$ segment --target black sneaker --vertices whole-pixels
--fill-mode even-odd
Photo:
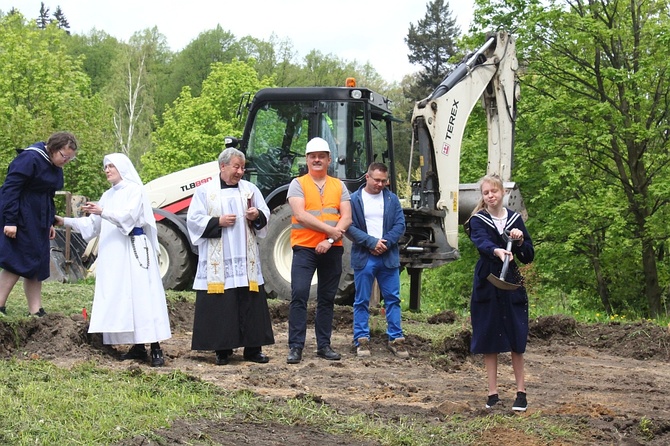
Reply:
[[[6,310],[6,306],[0,306],[0,317],[5,316],[7,315]]]
[[[121,360],[143,360],[143,361],[148,359],[148,355],[145,346],[141,344],[136,344],[131,347],[127,353],[121,355]]]
[[[47,314],[44,309],[40,307],[38,311],[35,313],[29,313],[28,316],[31,317],[40,317],[40,318],[46,315]]]
[[[165,363],[162,350],[160,349],[152,349],[151,352],[151,366],[154,367],[162,367]]]
[[[527,404],[526,393],[524,392],[517,392],[515,401],[514,402],[512,409],[515,411],[519,412],[523,412],[527,410]]]
[[[500,402],[499,396],[498,394],[488,395],[488,399],[485,407],[488,409],[490,409],[498,403]]]

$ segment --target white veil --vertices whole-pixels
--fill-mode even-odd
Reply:
[[[125,154],[119,153],[113,153],[105,156],[103,162],[103,166],[110,164],[114,165],[124,181],[128,181],[136,184],[141,187],[141,199],[143,206],[143,213],[145,222],[148,227],[143,228],[149,240],[152,244],[157,255],[159,251],[159,246],[157,236],[157,230],[156,223],[151,204],[143,184],[134,166],[130,160]]]

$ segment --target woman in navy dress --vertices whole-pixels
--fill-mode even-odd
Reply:
[[[528,299],[515,258],[524,263],[530,263],[534,257],[533,244],[520,214],[503,207],[503,199],[505,191],[502,181],[496,175],[487,175],[481,179],[479,183],[482,196],[479,204],[469,220],[469,235],[481,255],[475,267],[473,288],[471,300],[471,321],[473,330],[471,348],[472,354],[483,354],[488,378],[488,398],[486,407],[490,408],[499,402],[497,383],[498,353],[511,352],[512,363],[517,387],[517,396],[512,408],[516,411],[525,411],[527,407],[523,355],[525,351],[528,333]],[[499,278],[505,256],[511,256],[505,282],[522,285],[517,289],[512,291],[499,289],[486,278],[491,274]],[[507,242],[502,234],[508,234],[513,241],[511,251],[506,250]]]
[[[21,150],[9,165],[5,181],[0,189],[0,225],[3,229],[0,240],[0,316],[7,313],[5,305],[9,294],[20,277],[24,278],[23,284],[28,303],[29,314],[39,316],[46,314],[42,307],[41,298],[42,281],[50,276],[50,239],[55,238],[54,220],[55,216],[54,196],[56,191],[64,186],[63,165],[75,158],[77,147],[75,136],[66,132],[56,132],[45,142],[39,142]]]

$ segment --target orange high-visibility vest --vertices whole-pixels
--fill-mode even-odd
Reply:
[[[305,203],[305,210],[327,224],[331,226],[335,227],[340,218],[340,205],[342,193],[342,185],[340,180],[333,177],[327,176],[322,195],[311,177],[307,174],[297,178],[303,190]],[[328,238],[326,234],[314,230],[301,225],[294,216],[292,216],[291,239],[291,246],[300,246],[314,248],[322,241]],[[340,240],[332,244],[335,246],[342,246],[342,241]]]

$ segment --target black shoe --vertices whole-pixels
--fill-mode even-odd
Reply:
[[[152,349],[151,352],[151,366],[154,367],[162,367],[165,363],[162,350],[160,349]]]
[[[43,308],[39,308],[39,310],[35,313],[29,313],[28,316],[31,317],[40,317],[40,318],[46,315],[47,314]]]
[[[341,355],[333,350],[330,345],[329,345],[317,350],[317,356],[329,360],[339,360],[341,359]]]
[[[216,365],[227,365],[230,361],[230,356],[232,352],[228,350],[221,350],[216,352]]]
[[[6,310],[6,306],[0,306],[0,316],[7,315]]]
[[[131,347],[127,353],[121,355],[121,360],[142,360],[144,361],[148,359],[148,355],[145,346],[141,344],[136,344]]]
[[[261,352],[258,352],[250,356],[244,356],[244,360],[258,363],[268,363],[270,359],[268,356]]]
[[[498,403],[500,402],[499,396],[498,394],[488,395],[488,399],[485,407],[488,409],[490,409]]]
[[[521,391],[517,392],[515,401],[512,408],[515,411],[519,412],[523,412],[527,410],[527,404],[526,393],[524,392],[519,392]]]
[[[290,349],[287,359],[287,363],[290,364],[297,364],[301,362],[302,358],[302,348],[298,348],[296,347]]]

